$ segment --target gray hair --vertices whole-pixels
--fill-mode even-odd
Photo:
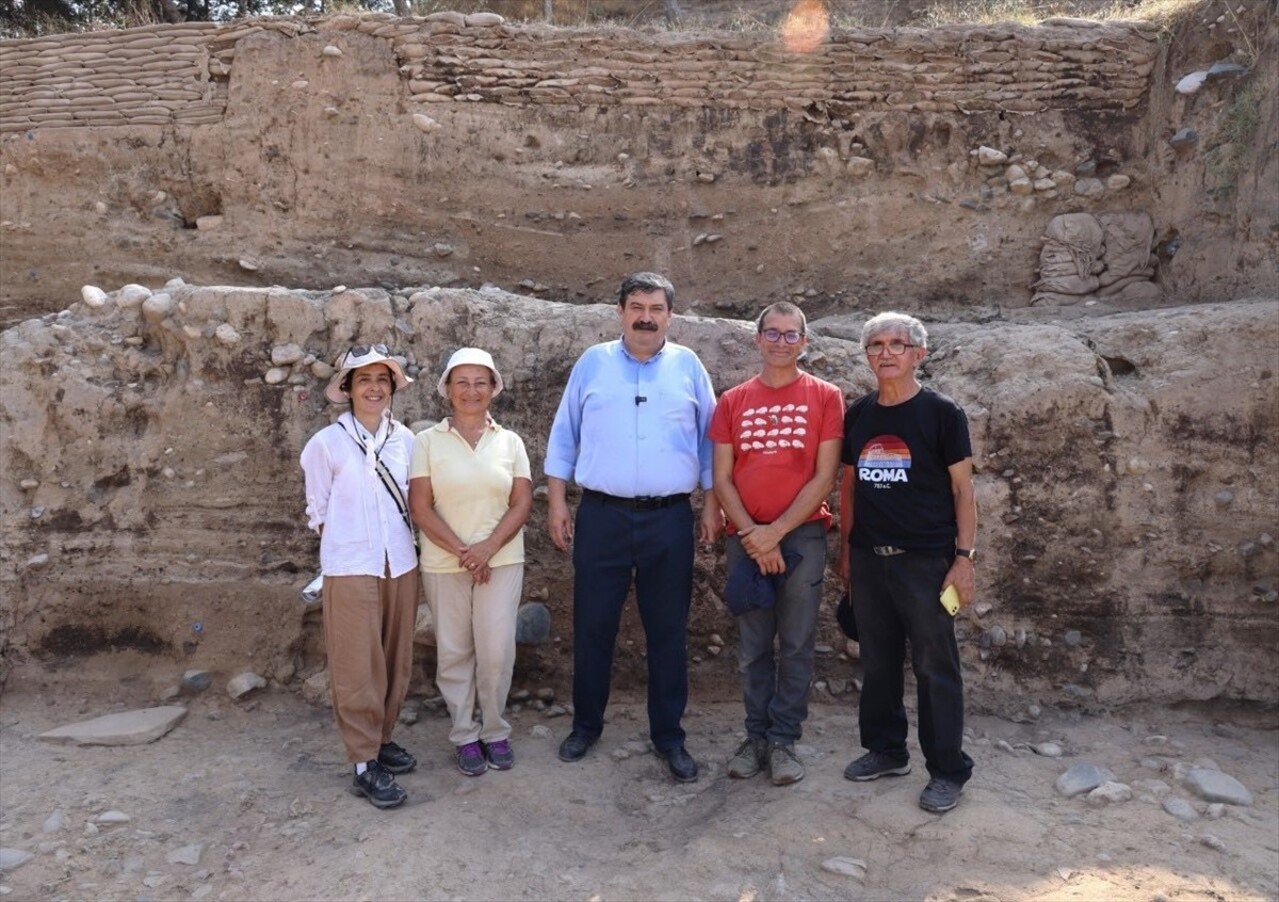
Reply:
[[[927,346],[927,332],[922,322],[913,316],[897,312],[887,311],[876,315],[866,322],[862,328],[861,341],[863,346],[867,345],[870,339],[879,334],[900,327],[906,329],[910,338],[910,342],[922,348]]]
[[[796,305],[787,301],[780,301],[769,305],[759,314],[756,320],[757,333],[762,333],[764,329],[764,321],[769,314],[777,314],[783,316],[798,317],[800,325],[799,333],[806,336],[807,323],[805,313]]]

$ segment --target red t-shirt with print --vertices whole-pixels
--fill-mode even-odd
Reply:
[[[843,438],[844,399],[839,387],[804,372],[798,379],[781,388],[769,387],[757,376],[725,392],[718,401],[709,430],[711,441],[734,446],[733,482],[746,509],[756,523],[769,524],[781,516],[815,472],[819,443]],[[807,521],[822,520],[828,529],[833,517],[825,499]],[[730,534],[737,531],[731,522],[727,525]]]

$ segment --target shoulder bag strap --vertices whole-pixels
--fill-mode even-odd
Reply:
[[[415,548],[417,545],[417,534],[412,522],[405,496],[398,483],[375,452],[375,469],[380,480],[391,496],[414,538]],[[362,452],[367,453],[366,445],[358,436],[352,433],[339,419],[338,423],[360,448]]]

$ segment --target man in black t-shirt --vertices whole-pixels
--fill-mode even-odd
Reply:
[[[966,414],[951,398],[921,386],[915,372],[926,354],[927,330],[915,317],[889,312],[870,319],[862,329],[862,343],[878,384],[877,390],[855,401],[845,416],[840,524],[841,536],[840,577],[850,585],[865,677],[858,717],[862,744],[868,752],[847,766],[844,776],[857,782],[910,773],[903,673],[907,639],[918,690],[918,733],[930,779],[918,802],[923,809],[940,814],[955,807],[974,762],[963,750],[963,686],[952,615],[941,602],[942,592],[953,585],[962,606],[973,599],[976,519],[970,440]]]

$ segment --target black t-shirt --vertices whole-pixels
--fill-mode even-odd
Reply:
[[[889,545],[915,551],[953,552],[957,530],[953,495],[948,467],[972,455],[967,419],[963,409],[950,398],[925,387],[909,400],[897,406],[881,406],[875,391],[852,404],[845,416],[842,462],[854,470],[853,525],[849,543],[855,547]]]

